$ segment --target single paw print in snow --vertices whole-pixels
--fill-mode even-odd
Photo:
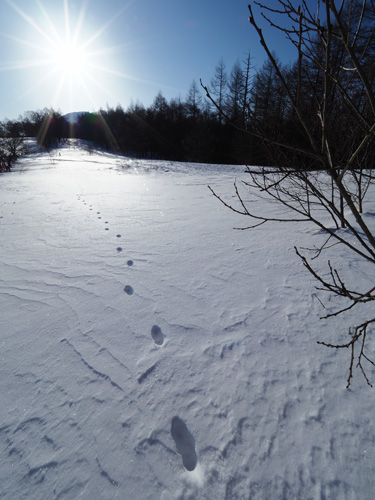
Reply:
[[[151,335],[156,345],[163,345],[164,341],[164,337],[165,337],[161,329],[158,325],[153,325],[153,326],[151,330]]]
[[[133,295],[134,291],[134,290],[130,285],[126,285],[124,289],[125,293],[128,295]]]

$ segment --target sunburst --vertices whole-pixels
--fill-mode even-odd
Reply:
[[[34,11],[32,16],[26,11],[22,9],[12,0],[5,0],[28,25],[29,31],[27,37],[17,36],[13,33],[1,33],[25,48],[24,52],[28,55],[24,60],[11,62],[0,67],[1,71],[29,70],[33,68],[36,70],[28,88],[19,98],[25,97],[29,93],[34,92],[39,88],[42,93],[48,83],[53,90],[53,96],[47,104],[60,109],[60,102],[68,97],[68,106],[72,111],[79,101],[76,96],[81,95],[90,100],[94,109],[98,107],[93,86],[100,90],[100,94],[104,93],[111,97],[110,86],[103,85],[103,78],[98,78],[98,73],[110,75],[114,70],[107,64],[108,56],[125,50],[127,45],[104,46],[102,40],[103,36],[115,22],[119,20],[132,1],[128,2],[115,15],[95,29],[90,26],[87,13],[89,4],[88,0],[82,2],[79,12],[72,15],[69,0],[61,0],[60,7],[60,16],[56,16],[56,11],[47,10],[47,2],[37,1],[37,12]],[[129,77],[123,73],[122,78]]]

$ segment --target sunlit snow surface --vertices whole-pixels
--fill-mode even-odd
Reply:
[[[312,281],[296,256],[293,245],[312,246],[322,238],[312,227],[292,225],[264,225],[252,231],[236,231],[232,227],[250,223],[226,209],[209,193],[208,183],[233,204],[233,181],[244,179],[243,167],[213,166],[132,160],[102,153],[90,153],[73,143],[53,153],[35,153],[20,160],[12,173],[0,175],[0,498],[8,500],[141,500],[344,499],[373,500],[375,493],[375,443],[374,394],[357,370],[351,389],[345,389],[350,354],[316,345],[316,340],[348,341],[347,330],[356,317],[352,314],[326,321]],[[358,280],[371,279],[354,259],[352,266]],[[247,196],[253,209],[270,210],[263,201]]]

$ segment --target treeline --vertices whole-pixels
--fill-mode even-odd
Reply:
[[[95,112],[78,114],[76,122],[72,124],[58,111],[47,109],[27,112],[16,120],[6,120],[0,123],[0,137],[36,137],[42,147],[49,148],[59,141],[69,137],[79,138],[92,142],[95,146],[142,158],[165,159],[188,161],[227,163],[242,163],[248,159],[248,151],[251,140],[247,135],[235,131],[204,95],[203,89],[197,82],[193,81],[184,99],[176,98],[167,101],[160,91],[148,108],[138,102],[125,109],[120,105],[115,108],[108,107]],[[249,92],[251,79],[250,70],[250,55],[245,65],[236,64],[228,77],[224,76],[225,66],[222,60],[219,65],[223,72],[219,81],[216,74],[212,79],[212,87],[222,93],[221,102],[233,117],[243,116],[243,104],[240,100]],[[247,77],[246,91],[243,85]]]
[[[333,163],[339,163],[344,153],[351,150],[361,132],[352,109],[360,109],[364,125],[369,121],[375,104],[370,102],[363,81],[371,88],[375,87],[375,37],[373,10],[361,11],[359,2],[350,2],[351,8],[348,19],[361,16],[361,30],[356,36],[356,48],[365,80],[352,70],[344,45],[333,36],[330,46],[330,81],[326,81],[326,50],[321,38],[310,33],[304,42],[307,49],[303,57],[298,57],[294,63],[286,65],[278,64],[278,74],[269,57],[259,69],[254,68],[249,53],[228,72],[223,58],[219,61],[209,82],[204,82],[205,90],[194,80],[184,99],[176,98],[169,101],[159,92],[149,108],[137,102],[125,109],[120,105],[93,113],[82,114],[75,125],[69,124],[59,112],[47,110],[26,113],[17,120],[0,122],[0,133],[3,137],[36,136],[41,144],[48,148],[56,141],[69,137],[85,139],[98,146],[138,157],[217,163],[231,163],[267,165],[289,165],[316,168],[317,161],[306,153],[311,147],[311,141],[320,141],[323,126],[325,141],[331,145],[330,155]],[[308,127],[301,127],[296,111],[296,104]],[[373,154],[366,154],[366,161],[375,159]],[[288,144],[288,148],[280,148],[279,144]],[[333,33],[338,28],[332,24]],[[323,111],[325,118],[322,124]]]

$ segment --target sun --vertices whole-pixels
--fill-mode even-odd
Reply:
[[[73,77],[82,77],[85,70],[86,56],[83,50],[76,44],[72,42],[60,42],[52,52],[52,60],[53,64],[57,70],[62,76]]]
[[[39,106],[57,109],[62,112],[87,109],[100,109],[105,104],[119,102],[119,97],[124,91],[124,83],[137,92],[136,84],[158,87],[167,86],[152,79],[138,76],[128,70],[126,55],[139,44],[143,47],[144,42],[130,40],[127,32],[131,28],[133,17],[125,13],[137,0],[117,0],[109,4],[119,8],[114,10],[108,6],[96,0],[0,0],[0,3],[6,3],[12,10],[12,21],[9,25],[9,32],[0,31],[0,40],[5,38],[9,49],[9,62],[2,63],[3,55],[0,61],[0,76],[5,72],[22,72],[22,78],[11,75],[15,82],[13,97],[8,104],[8,108],[20,101],[26,101],[29,108]],[[94,7],[95,2],[102,6],[99,12]]]
[[[115,86],[112,82],[114,78],[134,79],[131,76],[113,69],[114,60],[126,49],[126,44],[108,45],[108,35],[112,26],[117,23],[134,0],[126,0],[118,11],[107,20],[93,18],[89,8],[89,0],[57,0],[53,2],[42,0],[27,3],[28,9],[21,8],[14,0],[5,0],[24,22],[22,35],[15,33],[0,33],[22,48],[22,60],[9,64],[9,69],[28,71],[28,86],[21,98],[29,94],[42,94],[49,101],[48,106],[60,109],[98,108],[104,98],[110,99],[114,96],[112,91]]]

